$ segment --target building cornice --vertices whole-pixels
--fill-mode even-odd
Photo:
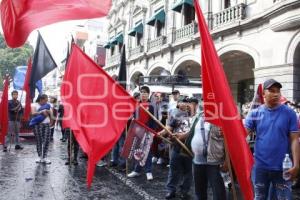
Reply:
[[[275,65],[265,66],[252,69],[254,70],[252,71],[256,72],[264,70],[268,70],[268,69],[272,70],[277,69],[281,69],[285,67],[292,67],[294,66],[293,63],[288,63],[286,64]]]

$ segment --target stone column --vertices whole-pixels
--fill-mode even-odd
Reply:
[[[148,10],[147,8],[148,11],[146,15],[144,34],[145,38],[144,39],[144,51],[147,52],[148,50],[148,44],[151,38],[151,28],[150,26],[146,24],[147,20],[151,17],[153,8],[152,7],[150,1],[148,1],[148,6],[149,4]]]
[[[174,4],[174,1],[170,0],[168,1],[168,5],[165,5],[165,10],[169,10],[167,14],[166,12],[166,19],[167,23],[165,29],[167,30],[166,34],[167,38],[167,44],[172,44],[174,40],[175,23],[175,12],[172,10],[171,9]]]
[[[212,26],[212,21],[213,23],[212,16],[212,0],[199,0],[200,5],[204,16],[208,25],[208,26],[211,30]]]

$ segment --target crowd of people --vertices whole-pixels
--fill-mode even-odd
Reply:
[[[141,122],[157,133],[157,137],[154,138],[151,149],[148,155],[144,167],[137,163],[133,165],[132,171],[127,174],[128,178],[132,178],[142,175],[143,170],[147,181],[153,180],[152,168],[154,163],[160,165],[165,164],[169,169],[166,185],[166,199],[171,199],[177,196],[183,199],[190,199],[191,186],[194,182],[194,193],[197,200],[208,199],[207,190],[209,186],[212,190],[214,200],[226,199],[225,184],[221,174],[228,171],[228,164],[226,160],[225,147],[223,135],[221,128],[206,122],[200,99],[180,95],[179,90],[173,90],[170,99],[167,93],[151,92],[148,86],[141,86],[140,92],[133,94],[134,98],[166,127],[161,126],[142,109],[138,108],[132,117]],[[299,109],[296,104],[288,101],[282,102],[281,91],[282,85],[273,79],[269,79],[263,83],[263,95],[265,103],[255,109],[250,110],[250,104],[243,105],[244,125],[249,135],[255,135],[254,154],[255,163],[253,168],[252,179],[256,200],[265,199],[291,199],[292,181],[298,177],[299,163]],[[63,105],[57,105],[57,98],[51,98],[48,104],[48,95],[41,95],[32,108],[32,117],[30,124],[33,128],[37,144],[38,163],[50,164],[52,162],[47,159],[48,146],[53,138],[55,123],[61,126],[63,115]],[[15,149],[19,150],[23,148],[19,143],[18,137],[20,118],[23,111],[17,99],[18,95],[15,90],[9,103],[9,133],[5,141],[3,151],[7,151],[7,144],[13,141],[11,137],[15,137]],[[71,130],[61,128],[62,134],[61,142],[65,142],[68,138],[68,159],[65,165],[78,164],[77,159],[79,146]],[[111,159],[110,166],[125,171],[126,165],[126,160],[120,156],[126,137],[125,129],[120,138],[111,152]],[[284,172],[290,175],[290,179],[283,179],[283,174],[282,164],[286,154],[291,156],[293,163],[292,167]],[[160,138],[163,137],[171,141],[171,145]],[[300,181],[296,180],[294,187],[300,186]],[[99,165],[103,166],[103,160]]]

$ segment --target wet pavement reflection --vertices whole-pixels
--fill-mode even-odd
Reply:
[[[0,148],[0,200],[80,200],[90,199],[95,200],[101,199],[108,200],[129,200],[152,199],[164,199],[166,193],[165,186],[167,179],[168,168],[164,165],[154,165],[153,173],[154,181],[147,181],[145,175],[131,179],[126,179],[125,172],[121,172],[114,168],[102,167],[97,166],[91,189],[88,189],[86,183],[86,159],[79,157],[79,165],[70,167],[65,165],[67,158],[67,144],[60,141],[60,131],[55,134],[54,142],[51,143],[48,154],[52,164],[48,165],[34,163],[37,157],[34,138],[27,138],[22,140],[23,150],[15,150],[13,145],[10,151],[5,153]],[[300,199],[300,190],[296,190],[292,199]],[[193,194],[193,187],[190,193]],[[209,199],[212,199],[211,194]]]
[[[25,149],[18,151],[13,148],[9,152],[3,153],[1,147],[0,156],[0,200],[23,200],[39,199],[51,200],[82,199],[91,199],[95,200],[100,199],[126,199],[124,200],[140,199],[140,196],[134,193],[130,188],[125,185],[105,168],[97,168],[91,189],[88,191],[86,184],[86,159],[80,159],[79,165],[75,167],[69,167],[65,165],[67,157],[66,150],[66,143],[62,143],[57,136],[51,144],[49,151],[49,158],[53,164],[47,165],[34,163],[37,157],[34,138],[26,139],[21,142]]]

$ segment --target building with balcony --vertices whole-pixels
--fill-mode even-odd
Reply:
[[[300,101],[300,0],[199,0],[203,12],[206,18],[213,39],[233,94],[236,101],[241,104],[251,101],[256,85],[268,78],[274,78],[283,84],[282,94],[290,100]],[[108,16],[109,23],[108,28],[108,37],[106,45],[106,63],[105,70],[112,76],[117,76],[120,60],[120,49],[125,43],[127,52],[128,82],[132,88],[136,86],[138,78],[142,76],[168,74],[175,75],[179,73],[194,77],[200,77],[201,48],[193,4],[193,0],[113,0],[113,5]]]

